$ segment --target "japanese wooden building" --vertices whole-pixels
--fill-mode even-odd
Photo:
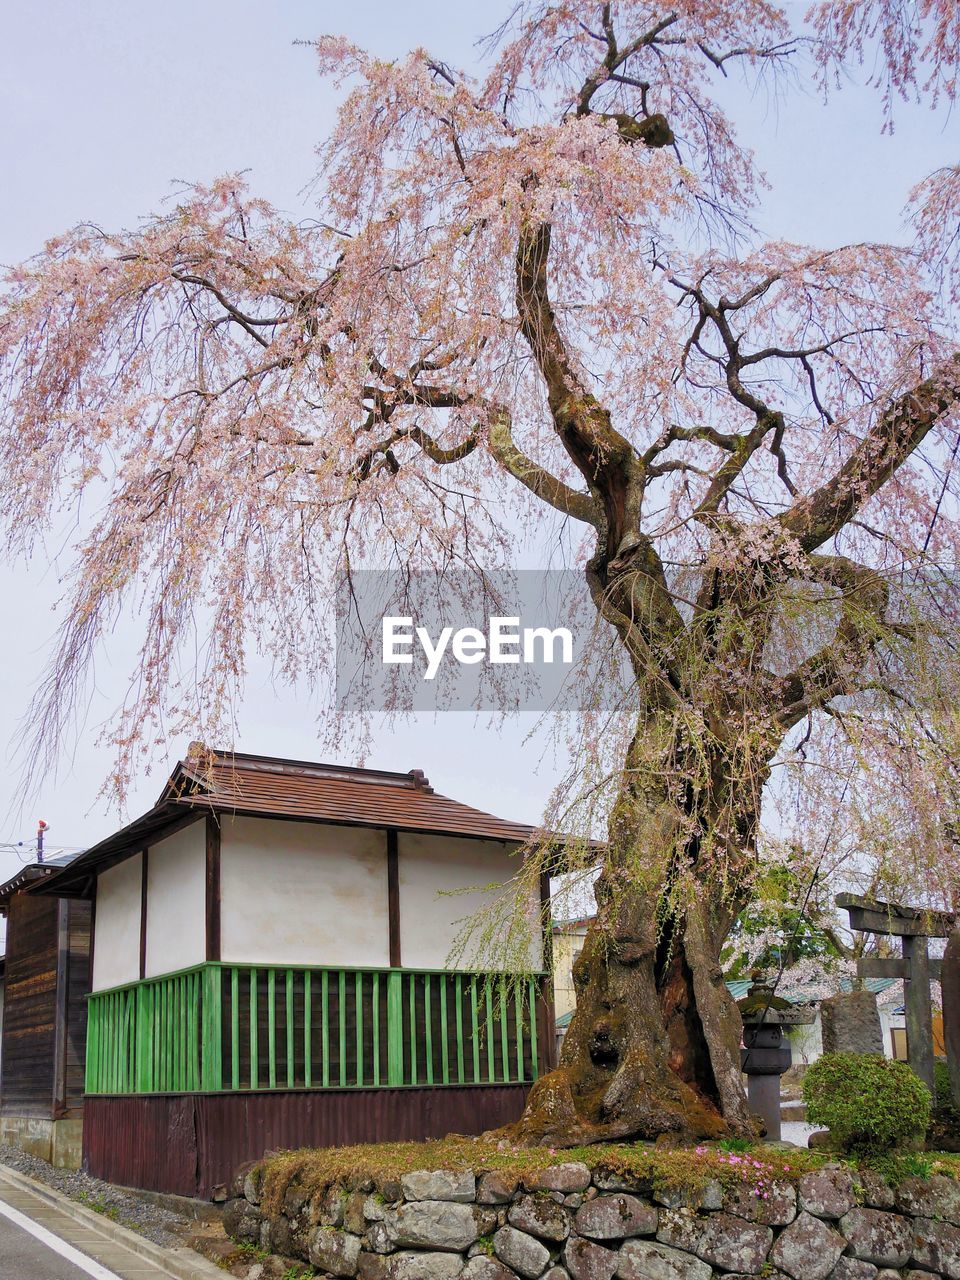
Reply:
[[[76,1167],[80,1163],[87,1005],[90,977],[90,931],[91,903],[87,901],[39,897],[29,891],[62,869],[55,863],[27,866],[0,887],[0,914],[7,916],[6,973],[0,1059],[0,1142],[19,1147],[61,1167]]]
[[[515,893],[516,854],[532,831],[436,794],[419,770],[404,774],[237,754],[179,763],[154,809],[84,854],[29,895],[38,910],[57,912],[53,894],[70,901],[67,911],[93,908],[92,987],[89,1002],[83,1147],[87,1171],[113,1182],[188,1195],[209,1195],[242,1162],[269,1149],[474,1133],[518,1118],[531,1083],[554,1056],[552,1005],[541,975],[519,984],[507,974],[449,966],[448,956],[464,921],[493,893]],[[538,976],[546,966],[537,930],[525,971]],[[539,922],[539,895],[524,907]]]

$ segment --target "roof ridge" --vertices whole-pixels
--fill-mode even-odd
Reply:
[[[413,769],[403,772],[392,771],[320,761],[309,761],[241,752],[210,749],[213,767],[229,767],[234,764],[239,770],[248,771],[339,778],[347,781],[354,780],[386,785],[394,785],[433,794],[433,790],[423,770]]]

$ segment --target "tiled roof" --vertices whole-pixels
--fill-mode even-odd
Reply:
[[[0,913],[5,912],[13,894],[43,879],[47,878],[67,865],[76,858],[77,854],[69,853],[50,858],[41,863],[33,863],[22,866],[14,876],[0,886]]]
[[[31,864],[20,868],[15,875],[0,886],[0,912],[5,912],[12,896],[29,885],[51,874],[56,868],[45,867]]]
[[[589,927],[595,918],[592,914],[576,918],[560,920],[555,919],[552,923],[552,929],[555,934],[562,934],[566,932],[572,932],[576,930]]]
[[[486,813],[435,792],[420,770],[398,773],[241,754],[213,753],[207,762],[199,766],[189,762],[178,765],[159,802],[173,801],[182,806],[200,806],[221,811],[466,836],[522,843],[531,837],[534,828]]]

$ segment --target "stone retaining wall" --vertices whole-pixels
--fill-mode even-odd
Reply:
[[[628,1179],[568,1162],[525,1176],[522,1183],[501,1173],[414,1172],[375,1191],[372,1183],[352,1192],[334,1187],[312,1198],[293,1184],[286,1190],[281,1212],[269,1217],[261,1207],[261,1169],[239,1173],[224,1211],[227,1230],[235,1239],[311,1263],[324,1276],[382,1280],[708,1280],[715,1274],[730,1280],[748,1276],[808,1280],[930,1280],[931,1273],[960,1280],[960,1183],[943,1176],[907,1179],[894,1190],[875,1174],[855,1174],[836,1166],[802,1175],[797,1186],[786,1182],[743,1183],[727,1189],[713,1181],[697,1194],[667,1192],[647,1198]]]

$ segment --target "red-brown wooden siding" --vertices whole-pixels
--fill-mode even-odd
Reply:
[[[87,1098],[84,1119],[84,1168],[90,1174],[118,1184],[160,1192],[208,1198],[215,1187],[228,1182],[239,1165],[271,1150],[443,1137],[450,1133],[475,1134],[519,1119],[528,1089],[522,1085],[503,1086],[251,1092],[239,1094],[190,1094]]]

